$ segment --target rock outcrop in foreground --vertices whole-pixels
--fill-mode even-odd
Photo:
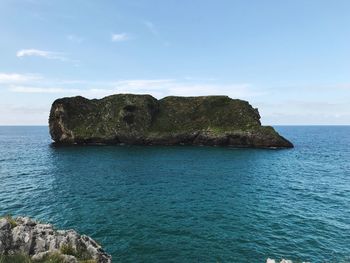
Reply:
[[[106,97],[99,100],[95,99],[91,100],[79,96],[75,97],[58,99],[52,104],[49,120],[49,125],[51,137],[56,143],[67,144],[128,144],[151,145],[216,145],[242,147],[275,148],[292,148],[293,144],[281,136],[270,126],[261,126],[258,110],[253,108],[248,102],[223,96],[183,97],[177,97],[171,96],[158,100],[149,95],[118,94]]]
[[[111,256],[106,253],[94,240],[87,236],[79,234],[73,230],[54,230],[53,226],[49,224],[40,224],[26,217],[18,217],[15,219],[9,217],[0,218],[0,258],[21,256],[29,258],[25,262],[29,260],[33,262],[55,262],[76,263],[80,262],[99,263],[111,263]],[[12,262],[10,258],[6,262]]]

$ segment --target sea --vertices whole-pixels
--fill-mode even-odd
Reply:
[[[29,216],[42,222],[52,223],[58,229],[74,229],[95,239],[113,258],[113,262],[234,262],[265,263],[267,258],[281,259],[285,258],[298,262],[350,262],[350,126],[275,126],[280,133],[294,143],[295,148],[280,150],[256,149],[238,149],[229,147],[153,146],[73,146],[59,147],[52,145],[47,126],[8,127],[2,126],[0,130],[0,215]]]

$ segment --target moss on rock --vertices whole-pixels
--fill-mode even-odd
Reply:
[[[58,99],[53,103],[50,114],[49,123],[51,137],[57,143],[80,144],[93,144],[97,143],[116,144],[171,145],[181,144],[196,145],[229,145],[239,147],[272,147],[283,148],[294,147],[291,143],[282,137],[271,127],[261,126],[259,112],[246,101],[230,98],[226,96],[178,97],[171,96],[158,100],[149,95],[118,94],[99,99],[89,100],[80,96],[76,97]]]

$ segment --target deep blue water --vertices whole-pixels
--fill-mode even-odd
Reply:
[[[115,262],[265,262],[267,257],[318,262],[350,262],[350,126],[337,127],[298,126],[276,128],[296,145],[294,149],[285,150],[238,149],[214,147],[161,147],[119,146],[53,147],[46,127],[0,127],[0,214],[25,215],[54,224],[59,228],[73,228],[94,238],[112,255]]]

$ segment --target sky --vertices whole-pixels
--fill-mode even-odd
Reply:
[[[251,105],[259,110],[264,125],[350,125],[350,1],[344,0],[145,0],[0,0],[0,125],[47,125],[49,112],[52,103],[56,98],[80,95],[89,98],[101,98],[108,95],[122,93],[150,94],[159,99],[171,95],[183,96],[224,95],[249,101]]]

